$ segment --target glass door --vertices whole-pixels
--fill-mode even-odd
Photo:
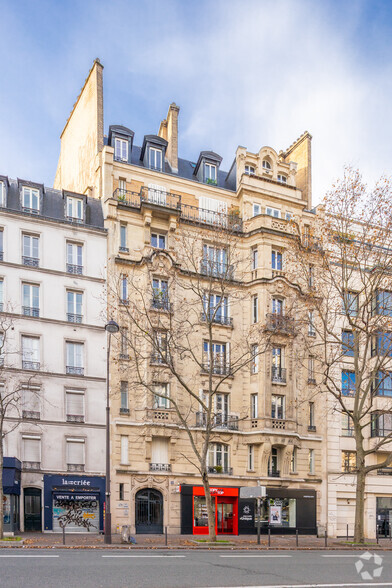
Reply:
[[[234,500],[229,498],[217,498],[216,518],[217,534],[234,534],[234,516],[235,518]]]

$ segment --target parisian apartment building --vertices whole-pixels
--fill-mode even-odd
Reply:
[[[200,534],[207,533],[205,495],[187,435],[171,403],[179,397],[178,387],[163,362],[146,352],[145,378],[152,378],[158,392],[155,397],[134,384],[132,349],[128,348],[129,316],[135,285],[142,283],[147,292],[144,302],[152,323],[164,324],[163,312],[174,322],[190,299],[180,300],[170,286],[174,268],[185,276],[189,270],[180,239],[198,239],[194,251],[198,251],[196,274],[210,278],[208,267],[219,273],[235,248],[240,260],[231,272],[225,300],[214,322],[212,350],[208,348],[202,307],[195,309],[200,318],[191,335],[191,346],[197,356],[210,355],[218,375],[224,374],[247,332],[268,331],[269,347],[241,370],[226,378],[214,400],[216,426],[208,454],[208,466],[218,534],[255,533],[255,500],[240,498],[240,488],[261,485],[267,488],[262,504],[263,533],[272,519],[276,532],[315,532],[327,519],[325,483],[325,415],[318,396],[314,394],[315,378],[311,357],[303,357],[301,344],[293,326],[293,291],[288,285],[285,264],[293,217],[305,226],[312,223],[311,164],[311,137],[307,131],[282,152],[266,145],[254,153],[239,146],[228,166],[223,166],[221,156],[210,149],[195,154],[192,160],[182,159],[178,152],[179,106],[171,104],[166,118],[139,138],[132,130],[132,119],[103,127],[103,67],[95,61],[61,135],[61,150],[54,188],[86,194],[102,203],[108,237],[108,292],[116,283],[115,296],[109,300],[109,311],[121,327],[110,356],[111,410],[111,485],[113,530],[129,524],[133,533],[162,533],[166,526],[169,533]],[[184,362],[183,373],[193,381],[202,396],[207,376]],[[195,404],[189,408],[189,426],[203,434],[203,415]],[[310,322],[307,334],[309,346],[315,333]],[[236,291],[241,290],[241,302],[236,301]],[[215,305],[213,292],[207,305]]]
[[[5,531],[60,531],[64,525],[71,531],[99,532],[103,527],[106,378],[105,285],[107,234],[105,229],[101,202],[84,194],[55,190],[36,182],[0,176],[0,295],[2,350],[0,384],[12,402],[6,412],[5,428],[3,485],[5,494],[4,511]]]

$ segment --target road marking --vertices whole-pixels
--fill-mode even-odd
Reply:
[[[0,558],[57,558],[60,556],[58,555],[0,555]]]
[[[368,583],[352,583],[344,583],[334,584],[330,583],[326,584],[304,584],[284,585],[280,584],[259,586],[243,586],[231,587],[234,588],[348,588],[363,587],[386,586],[391,586],[391,582],[375,583],[374,582]],[[225,588],[223,587],[212,587],[215,588]]]
[[[183,555],[102,555],[102,558],[184,558],[187,556]]]
[[[293,556],[291,555],[261,555],[255,554],[257,555],[220,555],[221,558],[290,558]]]
[[[333,555],[335,554],[330,554],[328,555],[321,555],[321,557],[328,558],[357,558],[361,557],[359,555],[347,554],[339,554]]]

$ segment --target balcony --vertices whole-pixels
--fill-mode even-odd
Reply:
[[[67,471],[72,472],[84,472],[85,470],[85,465],[83,464],[67,464]]]
[[[280,471],[278,470],[272,469],[274,470],[268,470],[268,477],[279,478],[280,476]]]
[[[79,224],[84,224],[84,219],[79,217],[66,216],[67,220],[67,221],[72,223]]]
[[[157,296],[151,300],[151,307],[153,310],[157,310],[169,312],[172,312],[172,305],[169,301],[167,297],[163,297]]]
[[[0,261],[3,261],[4,259],[4,252],[2,251],[0,251]]]
[[[209,474],[229,475],[233,475],[233,468],[231,467],[225,467],[221,465],[218,465],[214,466],[208,466],[207,470]]]
[[[286,421],[283,419],[277,418],[279,419],[273,418],[272,419],[271,425],[272,429],[285,430],[286,428]]]
[[[190,222],[200,225],[208,225],[217,229],[222,229],[240,233],[243,229],[242,218],[236,213],[231,214],[213,211],[207,209],[203,209],[196,206],[181,204],[181,219]]]
[[[313,377],[309,377],[308,380],[308,384],[311,385],[316,385],[316,379]]]
[[[33,267],[39,267],[39,258],[24,256],[22,256],[22,264],[26,266]]]
[[[83,266],[79,265],[71,264],[67,263],[67,273],[78,275],[83,275]]]
[[[22,211],[26,213],[35,215],[39,215],[39,209],[22,206]]]
[[[271,371],[271,377],[272,383],[286,384],[286,370],[287,369],[276,366],[272,366]]]
[[[39,308],[33,307],[29,307],[23,306],[22,308],[22,312],[24,316],[36,317],[37,319],[39,316]]]
[[[210,362],[208,360],[203,362],[202,369],[203,372],[210,373],[210,372],[214,375],[230,375],[231,370],[230,366],[225,359],[222,362],[218,359],[214,361],[213,366],[210,366]]]
[[[212,261],[208,259],[202,259],[200,263],[200,274],[210,277],[228,280],[234,280],[234,266],[221,262]]]
[[[145,203],[176,210],[180,210],[181,206],[181,196],[168,192],[151,188],[143,187],[142,186],[140,195],[141,203]]]
[[[309,425],[308,427],[308,431],[311,432],[316,432],[316,426],[314,425]],[[347,436],[349,436],[348,434]],[[343,433],[343,430],[342,431]]]
[[[41,462],[23,461],[22,464],[22,468],[25,470],[31,470],[36,471],[41,469]]]
[[[294,319],[283,314],[279,313],[268,313],[266,316],[266,330],[283,334],[291,335],[295,333],[295,324]]]
[[[84,368],[82,367],[70,366],[66,366],[66,374],[70,375],[74,375],[83,376],[84,374]]]
[[[219,413],[211,415],[211,426],[216,429],[233,430],[238,431],[239,427],[239,417],[236,415]],[[204,412],[196,412],[196,427],[205,427],[207,423],[207,414]]]
[[[120,407],[120,415],[129,415],[130,413],[130,409],[125,407]]]
[[[392,475],[392,467],[391,466],[387,467],[381,468],[377,470],[377,475]]]
[[[119,252],[125,253],[129,253],[129,248],[125,246],[120,246],[119,248]]]
[[[119,359],[122,360],[129,360],[130,358],[129,354],[127,353],[120,353],[119,355]]]
[[[155,353],[152,353],[150,359],[150,363],[156,365],[167,365],[166,353],[164,352],[161,354],[157,352],[153,352]]]
[[[40,362],[38,362],[27,360],[22,360],[22,369],[31,370],[37,371],[40,370]]]
[[[172,471],[171,464],[154,463],[150,463],[149,466],[149,470],[151,471],[170,472]]]
[[[209,321],[215,324],[226,326],[233,328],[233,319],[232,317],[224,316],[223,314],[219,313],[214,314],[214,309],[211,309],[211,310],[208,317],[208,313],[204,312],[201,313],[200,318],[201,322],[205,322]]]
[[[67,313],[67,321],[71,323],[82,323],[82,315],[78,314],[71,313]]]
[[[23,410],[22,413],[22,418],[25,419],[36,420],[40,420],[40,412],[38,411]]]
[[[176,414],[173,410],[166,408],[154,408],[146,410],[146,416],[147,420],[151,420],[157,422],[173,422],[173,418]]]
[[[82,423],[84,423],[85,420],[84,415],[75,415],[67,414],[66,417],[67,422]]]

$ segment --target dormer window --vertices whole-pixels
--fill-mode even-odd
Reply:
[[[267,170],[271,170],[271,165],[269,161],[265,159],[264,159],[262,163],[262,165],[263,169]]]
[[[35,214],[39,214],[39,190],[34,188],[24,186],[22,189],[22,207],[23,211]]]
[[[255,169],[254,167],[249,165],[245,165],[245,174],[250,175],[255,175]]]
[[[114,155],[115,159],[119,161],[128,162],[128,140],[126,140],[119,138],[115,138],[114,147]]]
[[[217,183],[217,170],[216,165],[211,164],[209,163],[205,163],[204,166],[204,179],[205,183],[216,185]]]
[[[0,181],[0,207],[5,207],[6,205],[6,192],[5,185],[3,181]]]
[[[161,171],[162,171],[162,150],[156,148],[150,147],[149,150],[149,168],[154,170]]]
[[[278,182],[286,184],[287,182],[287,177],[285,175],[279,174],[277,176],[277,180]]]
[[[79,198],[71,197],[68,196],[66,205],[67,207],[67,219],[71,221],[82,223],[83,221],[83,200]]]

